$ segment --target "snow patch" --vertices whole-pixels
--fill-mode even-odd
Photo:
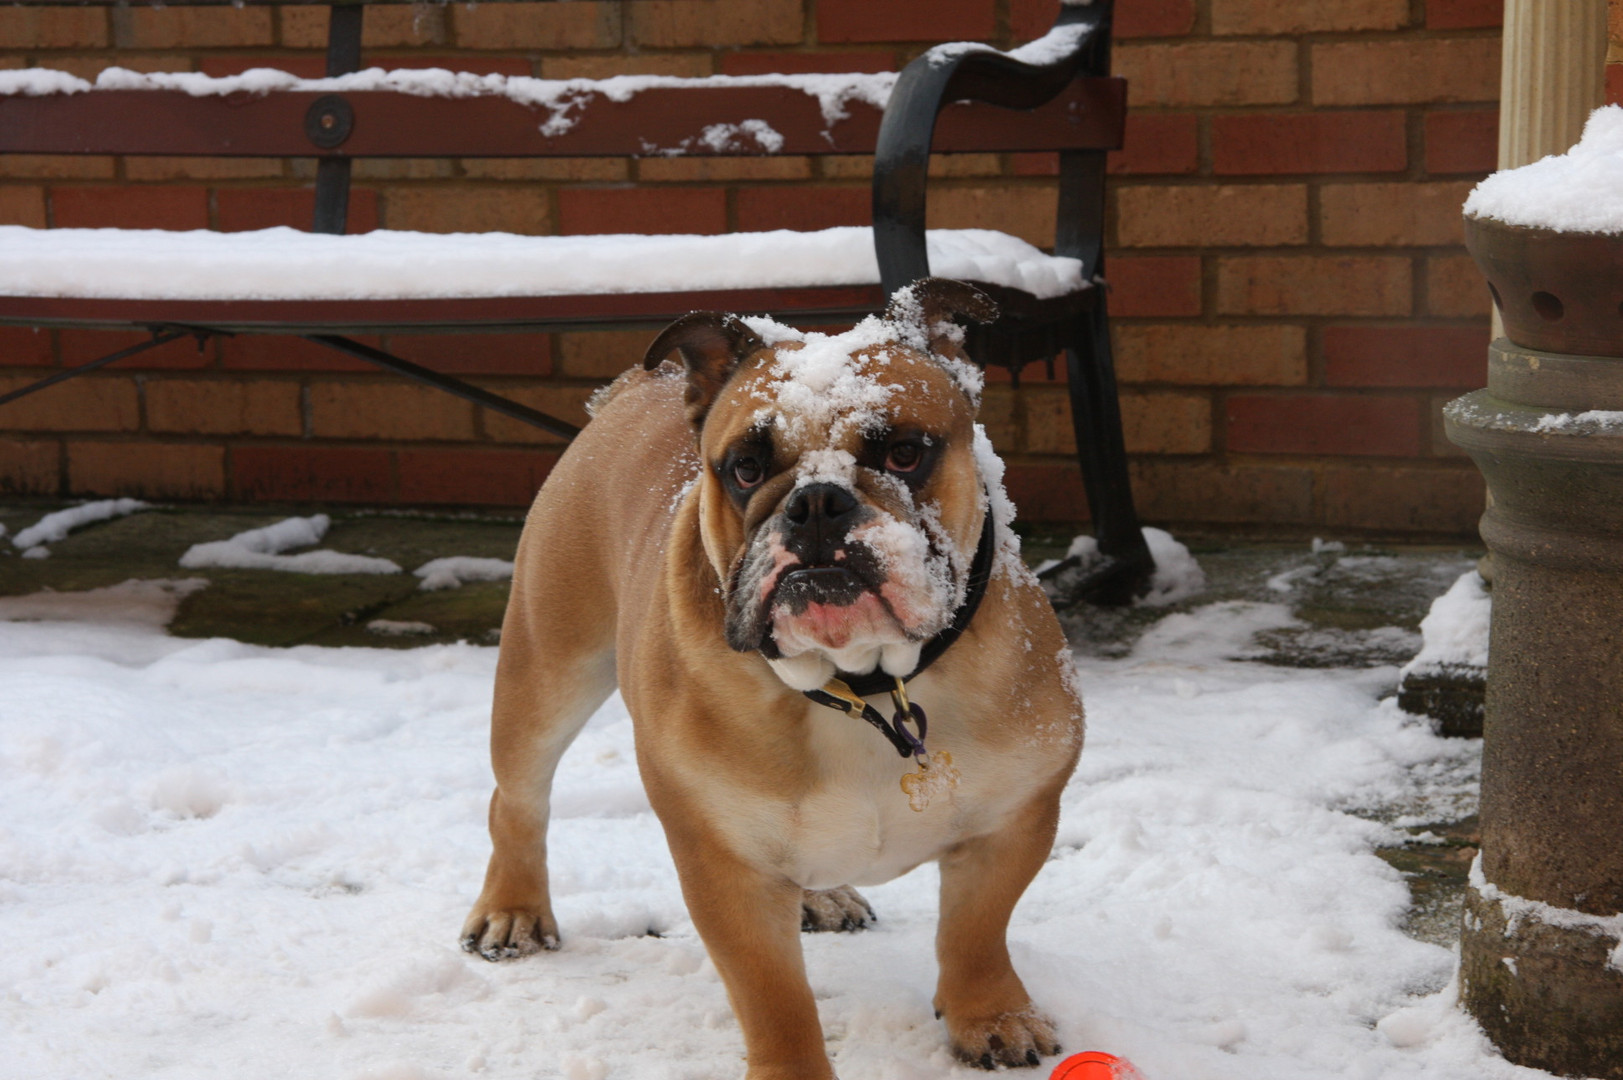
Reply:
[[[1591,112],[1579,142],[1564,154],[1548,156],[1527,165],[1494,173],[1475,186],[1463,206],[1465,215],[1501,221],[1509,225],[1577,233],[1623,234],[1623,188],[1616,182],[1623,173],[1623,107],[1608,104]]]
[[[503,581],[511,579],[514,569],[514,562],[494,558],[455,556],[434,559],[417,568],[413,574],[422,579],[419,588],[425,592],[459,587],[472,581]]]
[[[1145,526],[1142,532],[1155,563],[1148,593],[1135,600],[1135,604],[1153,607],[1167,606],[1199,594],[1205,587],[1205,575],[1198,563],[1185,546],[1163,530]],[[1084,571],[1099,558],[1098,542],[1092,535],[1075,536],[1065,558],[1075,557]],[[1275,587],[1274,581],[1269,581],[1270,588]]]
[[[1427,615],[1420,624],[1423,641],[1422,649],[1401,672],[1405,676],[1423,671],[1464,667],[1482,670],[1488,665],[1491,595],[1479,573],[1474,569],[1462,575],[1445,594],[1434,600]]]
[[[117,585],[90,590],[70,592],[45,591],[21,596],[0,597],[0,620],[84,623],[101,623],[109,625],[163,627],[171,621],[182,599],[209,585],[206,579],[193,578],[178,580],[129,580]]]
[[[1543,415],[1531,428],[1533,432],[1568,431],[1589,427],[1604,430],[1623,428],[1623,411],[1599,410],[1590,410],[1575,414],[1563,413]]]
[[[1549,926],[1614,938],[1623,948],[1623,914],[1599,916],[1514,895],[1487,881],[1481,867],[1481,856],[1479,852],[1471,865],[1469,880],[1471,888],[1485,900],[1497,903],[1506,920],[1506,934],[1513,933],[1522,921],[1529,920]]]
[[[782,230],[705,236],[669,235],[524,236],[500,232],[440,234],[385,230],[342,236],[309,233],[285,227],[234,233],[129,229],[40,229],[0,225],[0,295],[207,300],[382,299],[599,294],[877,284],[880,278],[871,227],[841,227],[812,232]],[[1082,287],[1080,260],[1045,254],[1021,239],[988,229],[930,230],[925,237],[933,275],[1018,288],[1040,297],[1064,296]]]
[[[296,555],[282,554],[290,549],[319,543],[331,525],[328,515],[317,514],[307,518],[289,518],[271,525],[238,533],[226,540],[195,544],[182,555],[179,565],[188,569],[217,568],[263,569],[312,574],[390,574],[403,572],[401,567],[387,559],[322,550],[304,552]]]
[[[129,515],[149,508],[150,504],[130,497],[90,502],[45,515],[32,526],[17,533],[12,540],[15,547],[26,550],[43,544],[61,541],[73,530],[89,524]]]

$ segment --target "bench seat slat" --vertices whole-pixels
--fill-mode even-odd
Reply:
[[[587,329],[661,324],[697,309],[796,315],[796,319],[854,319],[884,306],[879,285],[867,285],[638,293],[382,300],[143,300],[0,296],[0,324],[80,328],[123,329],[168,325],[206,327],[230,332],[301,335],[327,333],[364,334]]]
[[[764,148],[748,134],[713,145],[700,136],[711,125],[763,121],[784,139],[777,154],[873,153],[881,111],[857,99],[846,103],[847,117],[829,126],[815,97],[788,86],[708,87],[653,87],[619,103],[601,95],[569,115],[575,122],[555,136],[541,133],[552,111],[501,97],[441,98],[386,91],[360,91],[341,94],[356,112],[353,133],[335,150],[319,150],[304,134],[305,113],[323,93],[304,91],[195,95],[179,90],[94,90],[74,94],[0,95],[0,153],[238,156],[461,157],[647,156],[679,148],[684,155],[760,155]],[[1126,84],[1118,78],[1080,79],[1050,102],[1029,112],[967,102],[946,107],[939,116],[933,148],[939,152],[984,152],[1118,148],[1121,143]]]

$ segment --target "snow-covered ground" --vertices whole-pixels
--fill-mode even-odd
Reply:
[[[739,1077],[742,1046],[720,982],[686,916],[666,847],[637,779],[629,721],[616,697],[593,720],[561,766],[552,837],[553,890],[566,942],[561,952],[497,966],[460,953],[455,939],[488,855],[486,725],[496,650],[466,645],[387,650],[260,647],[167,637],[161,625],[183,587],[142,584],[86,596],[0,601],[0,1022],[4,1078],[325,1078],[379,1080],[476,1077]],[[1010,939],[1017,964],[1038,1001],[1057,1017],[1066,1050],[1103,1049],[1132,1058],[1148,1080],[1308,1080],[1321,1077],[1487,1080],[1546,1075],[1504,1064],[1452,1001],[1453,954],[1400,933],[1407,886],[1373,851],[1400,823],[1460,815],[1474,790],[1477,746],[1438,738],[1390,703],[1396,668],[1294,668],[1257,664],[1254,638],[1292,624],[1285,605],[1225,599],[1161,616],[1124,657],[1079,657],[1090,731],[1052,859],[1017,909]],[[869,933],[803,938],[835,1068],[848,1080],[904,1080],[979,1075],[952,1062],[931,1009],[936,873],[930,866],[867,893],[881,919]]]

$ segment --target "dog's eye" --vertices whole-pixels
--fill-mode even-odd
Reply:
[[[764,477],[764,469],[760,461],[753,457],[745,457],[737,460],[733,465],[732,470],[734,480],[741,489],[750,489],[760,484]]]
[[[905,473],[915,471],[922,460],[924,448],[920,443],[912,441],[896,443],[889,447],[885,461],[886,469],[893,472]]]

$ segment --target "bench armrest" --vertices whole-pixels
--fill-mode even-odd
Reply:
[[[1033,109],[1052,99],[1079,75],[1101,76],[1109,74],[1109,32],[1113,0],[1073,0],[1063,5],[1054,27],[1042,38],[1008,53],[975,44],[955,43],[934,47],[910,63],[901,73],[884,112],[875,153],[873,188],[873,228],[883,290],[887,294],[929,273],[925,236],[927,169],[937,114],[949,103],[966,99],[1014,109]],[[1062,174],[1060,245],[1076,246],[1077,222],[1065,222],[1068,200]],[[1091,280],[1097,258],[1080,251],[1059,252],[1085,258],[1086,280]]]

